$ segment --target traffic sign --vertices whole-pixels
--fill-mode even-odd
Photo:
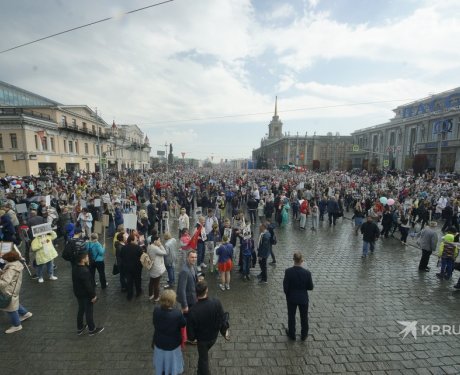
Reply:
[[[359,145],[355,145],[357,144],[353,145],[352,151],[354,152],[358,152],[359,150]]]

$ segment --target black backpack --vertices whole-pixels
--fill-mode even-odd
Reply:
[[[77,239],[71,239],[66,245],[62,253],[62,258],[67,261],[74,263],[78,254],[82,252],[86,252],[87,251],[86,242],[84,239],[80,238],[75,238]]]

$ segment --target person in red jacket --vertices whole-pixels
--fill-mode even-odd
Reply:
[[[308,200],[304,199],[301,204],[300,207],[300,227],[301,229],[305,229],[306,223],[306,218],[309,213],[309,204]]]

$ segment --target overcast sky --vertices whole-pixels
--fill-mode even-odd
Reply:
[[[186,157],[224,159],[249,157],[267,131],[273,113],[275,96],[278,95],[278,110],[286,132],[303,134],[350,133],[356,129],[382,123],[393,117],[392,109],[409,101],[459,86],[460,66],[460,1],[385,0],[176,0],[170,3],[53,38],[0,55],[0,79],[65,104],[83,104],[97,108],[107,122],[137,124],[150,137],[154,155],[164,142],[173,143],[175,155],[186,152]],[[149,0],[83,0],[75,1],[53,0],[17,0],[1,2],[0,50],[73,27],[154,3]],[[336,106],[344,103],[392,101],[378,104],[351,106]],[[241,115],[219,119],[215,117]]]

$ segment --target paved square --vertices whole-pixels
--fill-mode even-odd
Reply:
[[[379,240],[375,253],[364,260],[360,259],[362,242],[361,237],[353,235],[349,219],[333,227],[324,224],[317,232],[301,231],[291,223],[285,228],[277,229],[278,243],[275,248],[278,264],[269,268],[268,285],[258,285],[255,281],[243,282],[234,271],[230,291],[219,291],[213,275],[208,275],[210,294],[219,297],[231,317],[231,342],[226,342],[220,337],[211,351],[211,370],[213,374],[231,375],[248,374],[313,374],[326,373],[351,374],[460,374],[460,336],[422,336],[419,328],[417,340],[410,333],[404,340],[399,333],[404,327],[396,321],[418,321],[418,325],[439,324],[460,325],[460,293],[452,289],[453,281],[439,281],[435,276],[436,259],[431,257],[432,272],[418,273],[420,250],[410,246],[403,248],[396,239]],[[2,336],[0,343],[2,374],[34,375],[95,374],[153,374],[151,357],[152,319],[153,304],[148,301],[147,293],[129,304],[119,289],[118,279],[110,274],[114,257],[108,252],[107,266],[109,285],[106,291],[98,291],[100,299],[95,308],[95,322],[104,325],[106,331],[94,337],[76,335],[76,301],[72,293],[70,265],[58,258],[57,281],[40,285],[25,274],[20,302],[35,315],[24,323],[22,332]],[[288,321],[282,283],[285,268],[290,267],[293,250],[301,250],[312,273],[315,289],[310,294],[310,335],[306,342],[291,342],[283,333]],[[184,353],[186,374],[196,373],[196,347],[187,346]],[[0,322],[3,331],[9,326],[8,316],[1,314]],[[143,289],[147,291],[147,274],[144,270]],[[258,266],[252,273],[258,273]]]

